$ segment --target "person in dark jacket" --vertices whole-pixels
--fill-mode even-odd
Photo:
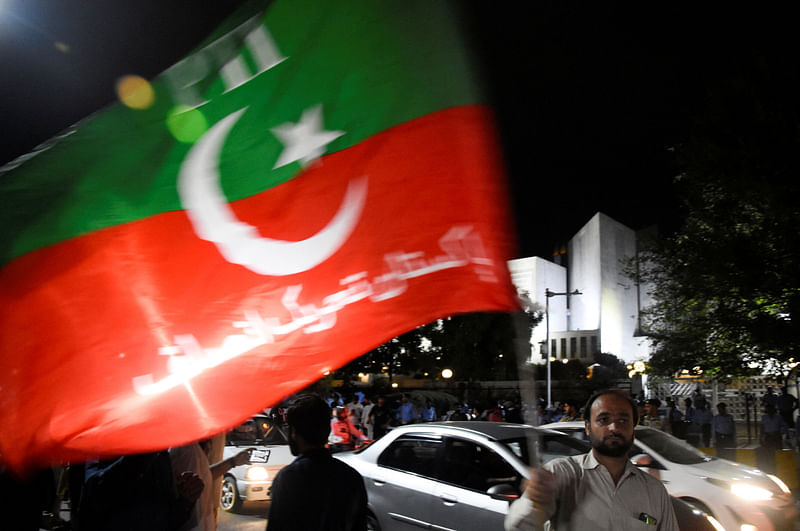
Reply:
[[[290,449],[297,458],[277,474],[272,486],[271,504],[267,526],[268,531],[298,530],[315,531],[365,531],[367,527],[367,495],[361,475],[350,466],[333,457],[325,447],[330,431],[331,408],[317,395],[300,395],[289,407],[286,414],[289,436]]]

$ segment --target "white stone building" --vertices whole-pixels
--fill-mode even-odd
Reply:
[[[597,213],[568,242],[551,261],[536,257],[516,259],[509,262],[512,280],[519,290],[527,293],[532,301],[539,303],[544,309],[547,303],[546,291],[563,294],[578,290],[580,295],[558,295],[549,297],[549,312],[551,355],[557,359],[577,359],[590,363],[594,354],[601,352],[612,354],[627,362],[649,359],[649,345],[647,339],[638,335],[640,309],[651,303],[644,288],[625,274],[626,261],[637,259],[637,233],[602,213]],[[544,319],[533,331],[531,361],[541,363],[546,361],[545,349],[546,323]]]

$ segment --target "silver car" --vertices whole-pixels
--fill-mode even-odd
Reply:
[[[503,529],[503,523],[510,502],[519,497],[522,478],[528,477],[528,435],[538,435],[538,452],[543,463],[557,457],[584,454],[591,448],[588,443],[554,431],[522,425],[491,422],[466,421],[407,425],[396,428],[364,449],[334,455],[361,472],[368,494],[368,529],[382,531],[418,529],[454,530],[459,529]],[[680,529],[696,531],[719,531],[724,529],[715,519],[701,510],[673,497],[672,501]]]
[[[521,480],[528,475],[528,454],[526,434],[534,429],[540,436],[539,448],[543,463],[555,457],[583,454],[590,448],[585,442],[554,432],[523,425],[492,422],[464,421],[405,425],[394,429],[362,450],[336,454],[338,458],[354,467],[363,476],[368,495],[369,529],[388,531],[414,528],[449,529],[502,529],[509,502],[519,496]]]
[[[224,510],[234,512],[240,509],[243,501],[266,501],[270,499],[270,490],[272,482],[280,469],[292,462],[294,458],[289,449],[286,429],[280,419],[262,415],[253,417],[227,434],[223,457],[227,459],[247,448],[253,448],[249,463],[233,468],[226,473],[223,479],[220,504]]]

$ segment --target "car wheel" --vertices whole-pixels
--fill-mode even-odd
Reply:
[[[371,513],[367,513],[367,531],[380,531],[380,526],[376,517]]]
[[[236,481],[234,477],[228,475],[224,477],[221,492],[220,505],[223,510],[230,512],[234,512],[240,509],[242,502],[241,498],[238,493],[236,485]]]

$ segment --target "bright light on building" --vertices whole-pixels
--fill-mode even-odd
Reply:
[[[392,388],[394,389],[398,388],[398,384],[397,382],[393,382],[391,385]]]
[[[441,375],[443,378],[448,379],[452,377],[453,376],[453,372],[450,368],[442,370]]]

